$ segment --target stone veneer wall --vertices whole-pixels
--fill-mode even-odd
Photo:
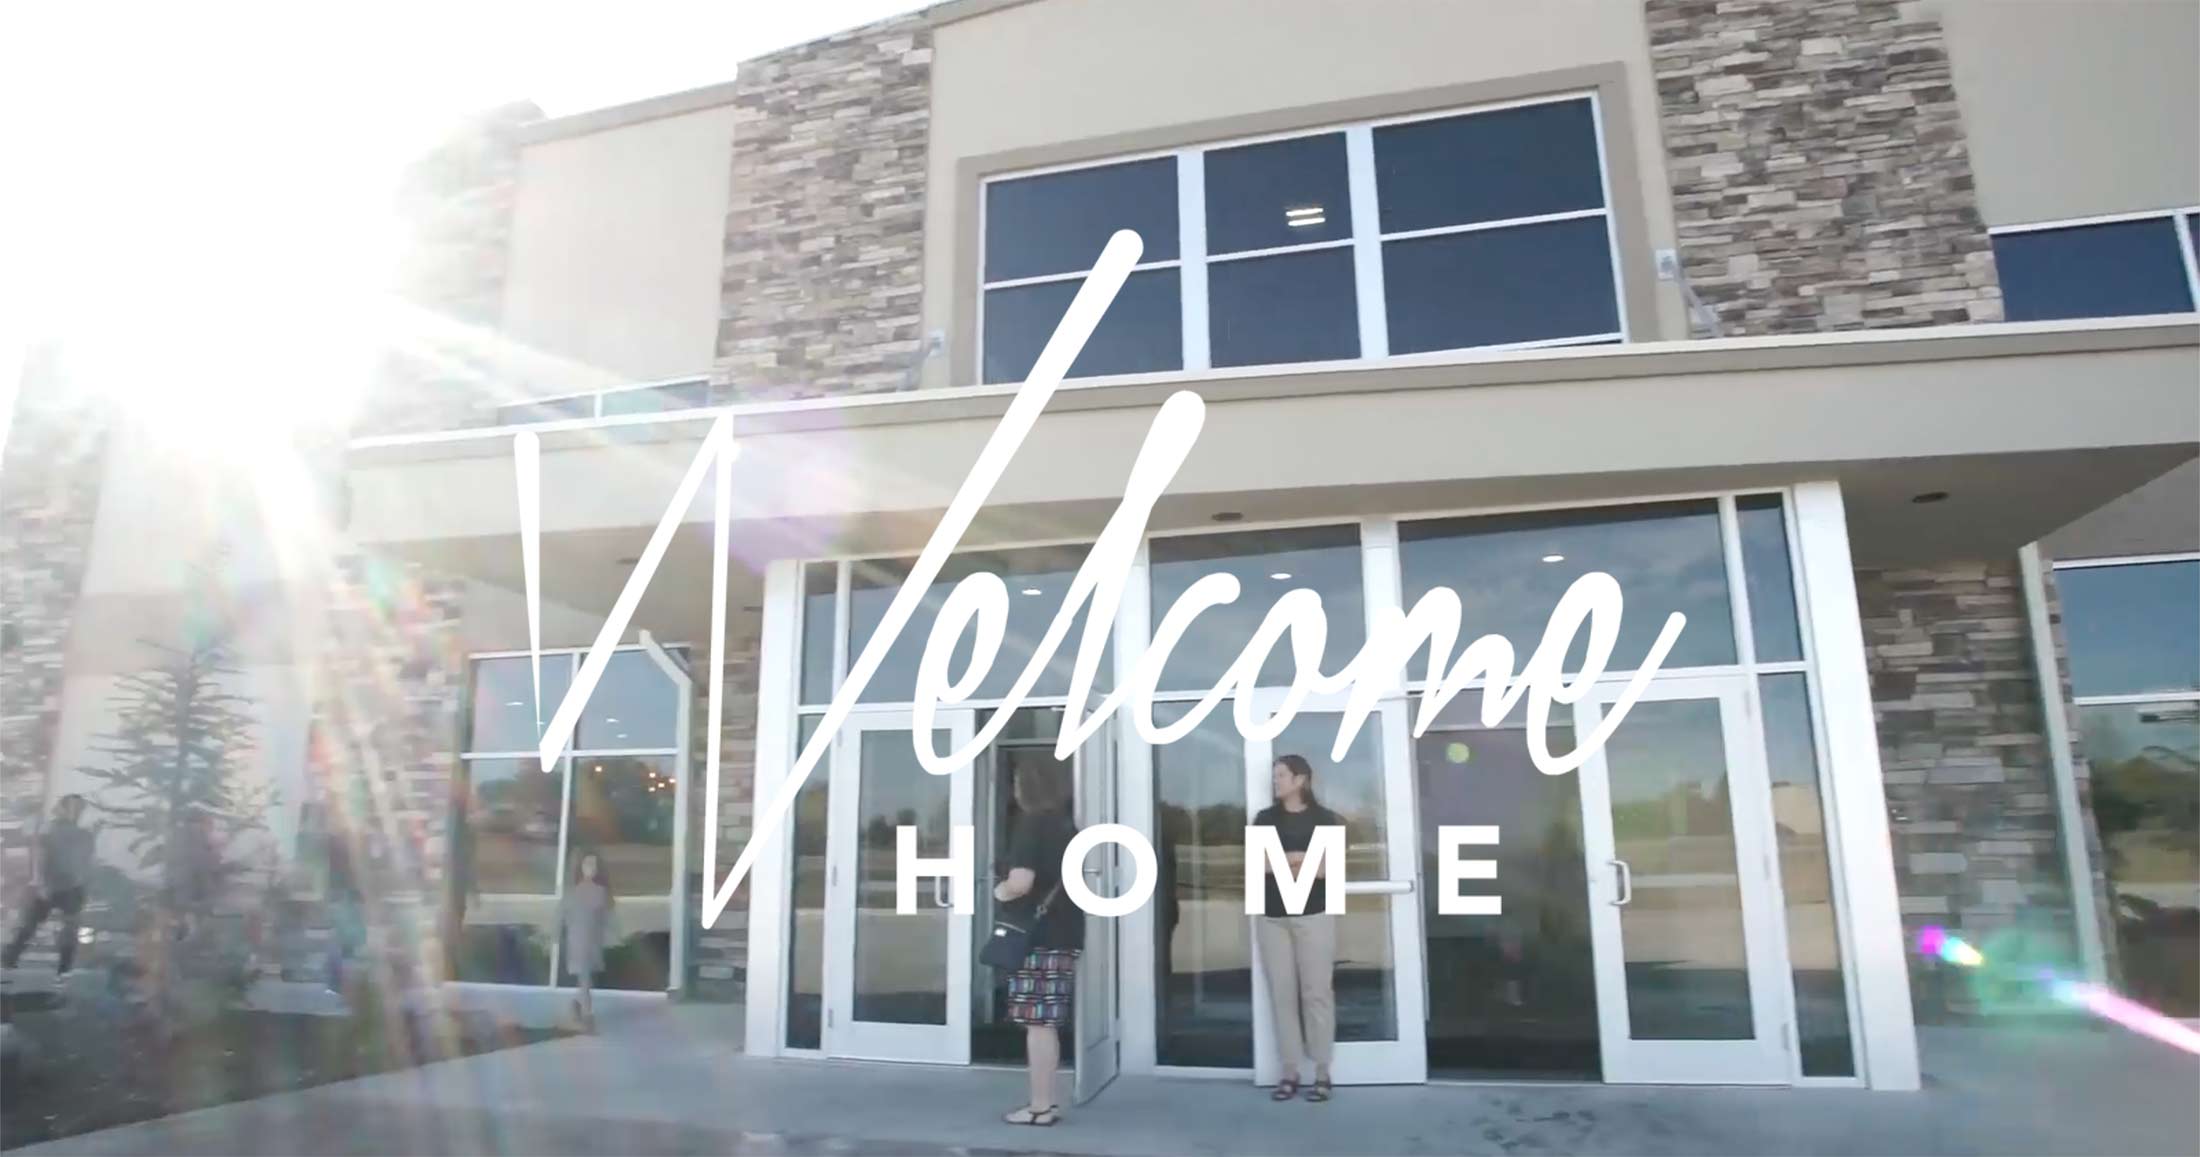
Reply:
[[[536,105],[519,103],[497,109],[470,120],[407,170],[399,184],[396,207],[407,241],[396,275],[397,294],[424,311],[391,335],[379,378],[363,399],[353,434],[402,434],[486,424],[496,403],[528,393],[500,384],[516,367],[516,357],[494,338],[509,268],[521,144],[518,130],[542,116]]]
[[[1691,285],[1732,335],[2001,321],[2001,301],[1991,247],[1980,216],[1943,33],[1938,19],[1918,0],[1647,0],[1648,26],[1682,265]]]
[[[743,395],[804,397],[901,389],[922,347],[922,256],[932,52],[928,27],[920,15],[881,22],[741,63],[736,80],[736,116],[716,374]]]
[[[1899,890],[1907,933],[1935,924],[1959,930],[1975,944],[2009,944],[2002,956],[2037,952],[2066,963],[2077,960],[2068,873],[2061,849],[2056,795],[2018,563],[2013,559],[1858,573],[1858,593],[1872,679]],[[1913,998],[1922,1020],[1979,1012],[1981,999],[1969,976],[1920,960],[1913,965]]]
[[[737,1000],[745,994],[750,888],[745,884],[711,930],[702,929],[699,910],[710,886],[701,873],[702,860],[704,744],[710,742],[707,713],[707,667],[698,664],[695,675],[695,701],[691,712],[692,752],[691,782],[697,790],[691,802],[689,864],[689,909],[683,916],[690,924],[689,995],[702,1000]],[[720,743],[719,875],[722,879],[753,832],[754,762],[760,622],[755,616],[729,610]]]
[[[35,350],[24,367],[5,446],[0,448],[0,880],[27,879],[58,734],[70,632],[86,572],[104,472],[110,424],[98,401],[73,389],[59,371],[57,349]],[[11,930],[21,888],[0,888],[0,917]]]

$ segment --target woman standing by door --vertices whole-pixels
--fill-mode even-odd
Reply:
[[[994,889],[995,900],[1033,915],[1031,947],[1022,964],[1008,978],[1008,1018],[1026,1029],[1029,1102],[1003,1118],[1010,1124],[1052,1126],[1061,1119],[1054,1085],[1061,1054],[1060,1029],[1071,1022],[1077,966],[1083,943],[1083,911],[1060,894],[1062,857],[1076,830],[1070,814],[1071,787],[1064,765],[1036,760],[1018,767],[1013,787],[1021,813],[1010,841],[1006,876]]]
[[[1282,1072],[1272,1098],[1280,1103],[1298,1095],[1303,1067],[1311,1060],[1315,1076],[1306,1096],[1309,1101],[1328,1101],[1333,1089],[1330,1072],[1335,1031],[1334,968],[1337,918],[1327,907],[1325,888],[1317,881],[1302,915],[1288,914],[1274,873],[1266,873],[1264,914],[1255,918],[1255,934],[1273,1010]],[[1293,873],[1297,874],[1317,828],[1340,825],[1344,822],[1314,799],[1312,767],[1302,755],[1285,754],[1273,763],[1271,780],[1276,802],[1256,815],[1252,825],[1274,827]],[[1325,862],[1323,875],[1334,868]]]

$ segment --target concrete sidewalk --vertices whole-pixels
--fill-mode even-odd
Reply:
[[[876,1153],[1264,1154],[1551,1153],[1684,1154],[2200,1153],[2200,1060],[2108,1029],[1927,1030],[1928,1089],[1921,1093],[1526,1085],[1343,1089],[1331,1104],[1276,1104],[1240,1081],[1125,1078],[1053,1130],[999,1125],[997,1115],[1021,1101],[1020,1072],[744,1058],[732,1010],[620,1002],[597,1037],[568,1039],[203,1111],[28,1148],[25,1153],[171,1154],[380,1153]]]

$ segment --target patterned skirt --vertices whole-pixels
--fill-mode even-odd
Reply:
[[[1007,981],[1008,1018],[1016,1024],[1060,1026],[1069,1022],[1074,999],[1077,962],[1080,954],[1077,949],[1035,949],[1026,956],[1022,967],[1010,973]]]

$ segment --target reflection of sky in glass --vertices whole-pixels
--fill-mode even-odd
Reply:
[[[2097,774],[2110,767],[2145,755],[2153,762],[2167,766],[2200,767],[2200,703],[2171,701],[2158,703],[2089,705],[2078,708],[2087,757]]]
[[[1739,536],[1757,659],[1761,662],[1801,661],[1802,654],[1781,500],[1778,495],[1751,495],[1736,499]]]
[[[2074,691],[2081,696],[2200,690],[2200,560],[2059,569],[2054,574],[2062,601]]]
[[[621,651],[610,658],[582,716],[575,741],[576,749],[672,748],[679,744],[676,727],[678,699],[674,686],[648,655],[639,651]]]
[[[478,660],[473,671],[475,678],[469,751],[486,752],[513,752],[534,750],[539,740],[530,658],[523,656]],[[560,653],[541,657],[541,683],[544,702],[540,718],[545,725],[564,698],[571,674],[571,655]]]
[[[912,734],[905,730],[878,730],[861,732],[861,763],[859,797],[859,827],[866,845],[892,850],[897,846],[895,828],[906,825],[918,826],[918,853],[928,856],[944,855],[947,850],[952,778],[925,773],[914,752]],[[945,752],[953,745],[952,735],[944,730],[934,731],[934,747]]]
[[[1362,564],[1357,526],[1275,530],[1154,539],[1149,546],[1152,593],[1151,623],[1157,630],[1168,611],[1192,584],[1211,573],[1235,575],[1241,592],[1234,602],[1208,608],[1195,618],[1165,664],[1159,686],[1162,691],[1205,691],[1218,683],[1276,602],[1291,589],[1311,589],[1320,596],[1328,630],[1322,663],[1323,673],[1334,674],[1346,666],[1365,641]],[[1291,640],[1288,632],[1271,648],[1258,679],[1261,686],[1287,686],[1294,680]]]
[[[993,699],[1004,697],[1024,670],[1067,595],[1071,582],[1089,547],[1078,546],[967,553],[950,558],[936,581],[926,592],[860,697],[864,703],[912,701],[917,670],[937,616],[956,584],[967,575],[983,571],[999,575],[1008,590],[1009,612],[1001,644],[991,667],[972,698]],[[856,562],[851,569],[849,661],[851,667],[871,638],[908,573],[909,559]],[[1029,694],[1036,696],[1066,696],[1087,615],[1080,611]],[[950,681],[962,677],[972,653],[973,621],[954,648],[947,673]],[[1102,651],[1094,682],[1095,692],[1109,687],[1109,651]]]
[[[1463,604],[1459,649],[1484,634],[1498,634],[1513,645],[1519,670],[1539,643],[1551,612],[1570,585],[1585,573],[1601,569],[1620,583],[1625,608],[1608,670],[1623,671],[1639,666],[1671,612],[1680,611],[1688,620],[1663,665],[1665,669],[1734,663],[1735,655],[1723,555],[1715,502],[1708,500],[1579,511],[1536,512],[1400,524],[1404,604],[1409,608],[1434,586],[1451,586]],[[1575,670],[1586,653],[1587,629],[1578,632],[1566,669]],[[1422,678],[1426,652],[1411,661],[1412,678]]]

